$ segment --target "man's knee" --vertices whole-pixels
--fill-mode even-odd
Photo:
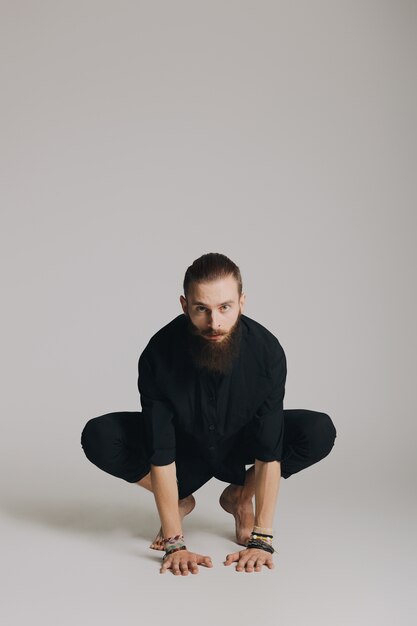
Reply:
[[[90,458],[91,452],[95,444],[95,435],[94,431],[96,430],[95,426],[97,418],[92,418],[87,421],[81,433],[81,445],[87,457]]]
[[[313,456],[319,459],[323,458],[330,453],[334,445],[337,434],[337,432],[332,420],[328,414],[321,412],[317,412],[312,423],[309,435],[310,439],[311,453]]]
[[[81,445],[88,459],[95,463],[100,460],[103,455],[104,450],[109,447],[111,436],[108,426],[104,417],[100,416],[89,419],[85,425],[81,434]]]

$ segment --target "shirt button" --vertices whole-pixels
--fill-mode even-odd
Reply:
[[[211,424],[210,426],[209,424],[209,430],[215,430],[215,426]]]

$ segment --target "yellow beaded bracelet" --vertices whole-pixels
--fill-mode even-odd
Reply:
[[[272,535],[273,533],[273,528],[265,528],[258,526],[254,525],[253,530],[254,532],[258,532],[263,534]]]
[[[251,535],[252,538],[261,540],[271,544],[272,545],[273,536],[267,536],[259,534],[256,534],[252,532]]]

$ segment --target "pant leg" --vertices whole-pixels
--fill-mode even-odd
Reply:
[[[146,449],[142,412],[115,412],[92,418],[86,423],[81,436],[81,445],[88,459],[100,469],[114,476],[125,480],[131,483],[140,481],[151,469],[148,453]],[[194,492],[209,480],[213,475],[202,459],[192,455],[192,449],[179,445],[176,457],[176,470],[179,499],[183,499]]]
[[[201,459],[194,457],[184,457],[176,458],[177,484],[178,482],[179,499],[182,499],[194,493],[210,480],[214,475],[207,464]]]
[[[304,409],[284,409],[284,429],[283,452],[281,462],[281,476],[285,479],[298,472],[318,462],[330,453],[336,439],[336,429],[330,417],[326,413]],[[241,441],[241,450],[237,452],[238,461],[237,465],[244,463],[246,465],[255,463],[255,457],[252,451],[252,432],[250,427],[244,430],[243,437]]]
[[[284,432],[283,459],[281,465],[281,476],[286,478],[320,461],[330,453],[335,442],[337,432],[332,420],[327,413],[304,409],[284,409]]]
[[[150,465],[145,446],[142,412],[115,412],[92,418],[86,424],[81,435],[81,445],[88,459],[100,469],[114,476],[132,483],[136,482],[145,476],[150,470]]]

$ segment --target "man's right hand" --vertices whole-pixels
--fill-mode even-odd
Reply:
[[[197,574],[199,570],[198,571],[197,563],[209,567],[213,567],[211,557],[202,555],[197,553],[194,553],[184,549],[174,552],[165,558],[161,568],[160,573],[165,573],[167,569],[171,569],[173,574],[177,575],[181,574],[187,576],[190,570],[192,574]]]

